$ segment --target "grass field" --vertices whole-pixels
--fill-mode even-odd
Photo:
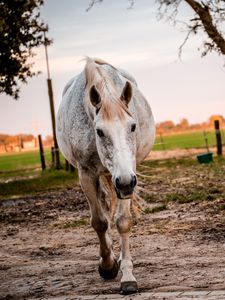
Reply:
[[[144,213],[154,213],[166,208],[167,203],[171,201],[175,201],[180,203],[198,201],[211,198],[220,197],[225,198],[223,183],[219,182],[224,180],[225,160],[222,158],[214,157],[214,163],[205,165],[200,165],[196,159],[190,158],[151,160],[144,161],[138,168],[138,172],[145,176],[138,179],[145,185],[148,181],[152,182],[156,181],[156,185],[160,191],[162,186],[159,186],[156,179],[155,180],[156,174],[161,174],[159,178],[164,178],[168,191],[164,198],[164,201],[160,207],[147,209]],[[0,201],[7,199],[13,199],[30,195],[37,195],[45,193],[61,191],[73,188],[78,184],[78,176],[77,171],[73,172],[68,172],[62,169],[58,170],[50,169],[43,171],[39,169],[29,169],[21,171],[21,170],[11,172],[9,171],[4,173],[6,175],[0,174]],[[147,203],[151,203],[156,198],[162,202],[162,194],[157,192],[153,192],[144,196]],[[187,176],[191,174],[195,177],[194,181],[189,179],[184,183],[182,180],[181,174]],[[217,173],[218,181],[212,185],[212,173],[215,178]],[[175,184],[180,182],[181,177],[181,187],[178,189],[173,189]],[[206,184],[202,185],[202,179],[208,176],[208,180]],[[171,184],[170,179],[166,177],[169,173],[173,178],[173,183]],[[187,184],[189,186],[188,191],[182,191]],[[192,183],[199,181],[199,187]],[[163,172],[157,170],[163,170]]]
[[[31,194],[33,195],[41,193],[46,192],[74,187],[75,184],[78,178],[77,172],[67,172],[64,170],[56,170],[50,169],[43,172],[39,170],[33,171],[24,171],[22,175],[18,172],[13,174],[13,177],[11,172],[8,173],[9,178],[0,178],[0,200],[7,198],[18,196],[23,196]]]
[[[55,190],[59,190],[63,188],[73,188],[78,178],[77,171],[73,172],[67,172],[63,169],[55,170],[51,168],[51,155],[50,150],[45,150],[45,156],[47,168],[45,171],[41,171],[40,158],[39,152],[35,151],[15,153],[11,153],[4,155],[0,155],[0,200],[7,198],[12,197],[24,196],[32,193],[33,195],[41,193]],[[65,161],[61,154],[61,161],[62,167],[64,167]]]
[[[7,171],[17,169],[23,169],[39,167],[40,165],[40,156],[38,151],[31,151],[29,152],[9,153],[10,154],[1,155],[0,158],[0,171]],[[51,156],[50,151],[46,151],[45,153],[46,163],[50,165],[51,160]]]
[[[0,155],[0,173],[6,171],[18,170],[29,169],[39,168],[40,166],[40,156],[39,151],[31,151],[27,152],[11,153],[8,154]],[[51,155],[50,150],[45,150],[45,155],[46,165],[49,166],[51,165]],[[65,160],[62,155],[60,156],[62,164],[64,164]]]
[[[155,144],[153,150],[166,150],[179,149],[200,148],[206,147],[205,138],[203,134],[203,132],[191,132],[193,133],[188,133],[169,135],[163,135],[162,137],[158,136],[156,138]],[[209,147],[212,147],[216,145],[216,139],[214,131],[211,131],[206,133],[207,138]],[[223,134],[222,137],[223,139]]]
[[[162,141],[159,136],[157,136],[153,150],[164,150],[197,148],[201,148],[205,147],[205,142],[204,137],[202,132],[195,132],[191,133],[169,135],[162,136]],[[40,168],[40,157],[38,151],[34,151],[30,152],[26,152],[16,153],[10,154],[0,155],[0,177],[5,175],[1,174],[8,171],[18,170]],[[209,147],[215,146],[216,143],[214,130],[207,133],[208,143]],[[45,151],[46,164],[50,166],[51,164],[51,154],[49,149]],[[61,155],[61,160],[64,165],[65,160]],[[224,136],[222,135],[222,140]],[[225,141],[223,139],[223,144]]]

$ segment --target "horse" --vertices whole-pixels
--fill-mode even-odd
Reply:
[[[123,69],[117,68],[101,59],[87,57],[85,66],[83,71],[68,82],[64,89],[56,120],[56,134],[59,147],[66,160],[72,165],[77,167],[81,187],[88,201],[91,214],[91,224],[98,236],[100,247],[99,274],[104,280],[115,279],[120,268],[122,274],[120,289],[120,294],[129,294],[138,292],[137,281],[133,274],[133,266],[129,243],[129,239],[132,223],[131,204],[137,185],[136,166],[147,157],[153,145],[155,137],[155,125],[152,111],[147,101],[139,89],[133,76]],[[120,238],[120,245],[121,249],[119,259],[115,258],[109,233],[113,215]],[[110,210],[112,218],[105,207],[107,193],[111,195]]]

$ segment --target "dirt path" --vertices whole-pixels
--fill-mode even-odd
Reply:
[[[118,293],[120,274],[116,280],[104,282],[98,275],[98,245],[96,236],[89,224],[89,212],[87,203],[79,187],[73,189],[53,192],[37,196],[5,201],[0,205],[0,237],[1,241],[0,256],[0,299],[25,299],[29,298],[38,299],[56,296],[79,295],[105,293]],[[225,289],[225,217],[224,210],[215,209],[224,205],[224,188],[219,195],[213,199],[183,203],[172,201],[166,203],[166,209],[153,213],[145,210],[138,224],[133,226],[131,242],[134,265],[134,272],[138,280],[140,291],[153,291],[217,290]],[[162,174],[162,167],[157,167],[151,175],[151,180],[141,183],[144,189],[149,189],[152,203],[148,203],[149,207],[154,207],[167,196],[166,192],[171,191],[191,188],[194,184],[198,187],[195,166],[170,168]],[[213,181],[213,172],[206,168],[200,168],[202,179],[205,183]],[[114,227],[112,233],[115,254],[119,254],[118,236]],[[224,177],[219,184],[224,183]],[[156,196],[157,188],[160,192]]]

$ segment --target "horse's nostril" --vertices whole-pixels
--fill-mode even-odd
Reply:
[[[119,199],[123,199],[130,198],[137,183],[137,179],[135,175],[131,175],[126,177],[121,177],[119,176],[114,179],[114,182],[116,190],[117,195]]]
[[[135,187],[137,183],[137,179],[135,175],[133,175],[131,181],[131,187],[134,188]]]
[[[129,181],[127,182],[121,182],[121,177],[117,177],[115,180],[115,184],[116,188],[120,190],[121,189],[133,188],[135,187],[137,183],[137,179],[135,175],[132,175],[129,183]]]

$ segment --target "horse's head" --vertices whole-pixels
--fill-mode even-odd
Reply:
[[[130,83],[126,82],[121,94],[117,97],[116,101],[112,101],[109,99],[103,99],[106,97],[110,97],[110,93],[105,94],[101,94],[94,85],[90,89],[89,93],[91,104],[95,107],[95,112],[93,117],[98,154],[102,163],[112,175],[112,180],[116,190],[118,198],[130,198],[137,183],[136,173],[135,175],[136,167],[136,136],[135,132],[136,128],[136,121],[132,116],[128,109],[128,105],[132,97],[132,87]]]

